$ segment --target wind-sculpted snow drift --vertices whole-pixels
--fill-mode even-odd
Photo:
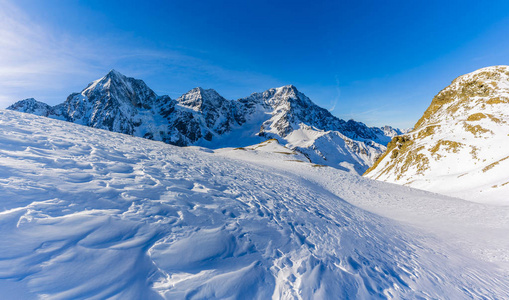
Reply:
[[[334,116],[327,110],[316,105],[306,96],[291,85],[270,89],[262,93],[254,93],[248,97],[237,100],[227,100],[211,89],[195,88],[175,100],[167,96],[157,96],[143,81],[125,76],[113,69],[105,76],[91,83],[80,93],[73,93],[61,104],[51,107],[32,98],[23,100],[11,105],[8,109],[64,120],[88,126],[160,141],[179,146],[197,145],[213,148],[249,146],[271,138],[277,138],[281,143],[290,145],[295,149],[304,153],[313,161],[361,174],[373,164],[378,156],[382,154],[391,138],[402,132],[389,126],[381,128],[367,126],[360,122],[342,120]],[[296,140],[294,136],[299,136],[303,139]],[[302,135],[302,130],[308,134]]]
[[[441,197],[438,202],[448,202],[447,198],[363,178],[305,162],[303,156],[270,142],[256,147],[214,151],[196,147],[184,148],[22,113],[0,110],[0,241],[0,288],[2,296],[10,299],[39,297],[55,299],[151,299],[166,298],[215,299],[219,298],[242,299],[354,299],[393,298],[420,299],[509,298],[509,278],[498,269],[468,250],[460,251],[442,239],[356,207],[350,203],[367,201],[366,197],[388,202],[405,195],[407,203],[428,198]],[[264,154],[260,150],[275,147]]]

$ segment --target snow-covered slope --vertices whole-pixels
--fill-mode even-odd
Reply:
[[[430,106],[411,132],[396,138],[389,145],[387,151],[374,167],[366,172],[367,177],[401,184],[471,200],[485,202],[508,203],[509,199],[509,124],[509,66],[496,66],[484,68],[457,78],[434,98]]]
[[[362,142],[355,140],[349,138],[337,131],[325,131],[301,124],[299,128],[293,131],[283,140],[289,148],[294,149],[306,155],[308,159],[314,163],[331,166],[346,171],[361,174],[367,169],[374,164],[376,158],[385,151],[386,147],[375,142],[366,140]]]
[[[291,85],[273,89],[234,101],[225,99],[212,89],[195,88],[175,100],[167,96],[158,96],[141,80],[127,77],[112,69],[106,76],[91,83],[80,93],[71,94],[63,104],[52,107],[32,99],[21,100],[7,109],[64,120],[88,126],[160,141],[179,146],[199,145],[211,148],[239,147],[262,142],[267,139],[276,138],[282,143],[306,154],[313,160],[328,165],[349,170],[361,174],[365,171],[384,150],[385,146],[398,131],[388,127],[381,128],[369,127],[362,123],[351,120],[346,122],[334,116],[328,111],[316,105],[307,97]],[[305,141],[295,141],[295,136],[302,136],[297,132],[290,141],[286,138],[295,131],[303,130],[309,133]],[[329,136],[316,141],[308,139],[313,136],[320,137],[325,135]]]
[[[184,148],[18,112],[0,111],[0,250],[0,288],[3,297],[10,299],[50,298],[55,299],[154,299],[163,298],[218,299],[312,299],[366,299],[383,298],[426,299],[509,298],[509,281],[503,261],[509,260],[505,251],[491,251],[499,246],[506,250],[507,206],[491,211],[488,206],[466,202],[351,175],[336,169],[303,162],[303,158],[273,142],[242,149],[211,150],[195,147]],[[481,213],[489,214],[490,218],[477,218],[471,222],[463,222]],[[397,222],[362,209],[354,205],[403,221]],[[482,229],[484,236],[468,235]],[[408,221],[421,229],[408,227]]]

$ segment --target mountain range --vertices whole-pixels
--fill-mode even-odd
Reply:
[[[327,110],[318,106],[292,85],[274,88],[236,100],[227,100],[212,89],[195,88],[176,99],[172,99],[168,96],[159,96],[141,80],[125,76],[112,69],[108,74],[90,84],[79,93],[73,93],[62,103],[55,106],[50,106],[32,98],[19,101],[7,108],[11,110],[39,115],[92,127],[136,136],[180,146],[202,146],[210,148],[241,147],[259,143],[269,139],[275,139],[292,150],[302,152],[311,162],[330,166],[360,174],[370,167],[385,150],[391,138],[405,132],[388,126],[382,128],[369,127],[362,123],[353,120],[345,121],[334,116]]]

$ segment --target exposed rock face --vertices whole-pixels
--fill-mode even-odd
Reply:
[[[395,138],[390,142],[384,155],[365,173],[366,177],[397,183],[432,191],[479,201],[486,199],[509,201],[509,176],[507,172],[509,165],[509,66],[496,66],[481,69],[457,78],[451,84],[436,95],[431,104],[411,132]]]
[[[263,123],[264,131],[284,137],[294,130],[299,129],[301,123],[326,131],[338,131],[350,138],[362,141],[374,141],[378,143],[385,144],[390,140],[380,128],[372,127],[368,127],[364,124],[353,120],[345,121],[334,116],[327,110],[316,105],[310,99],[300,92],[292,85],[288,85],[280,88],[270,89],[262,93],[255,93],[248,97],[239,100],[239,102],[250,107],[256,106],[252,104],[261,104],[272,117]]]
[[[72,94],[61,104],[52,107],[32,99],[21,100],[7,109],[50,117],[93,127],[161,141],[180,146],[199,145],[214,148],[229,146],[239,147],[261,142],[270,138],[277,138],[280,143],[301,151],[319,163],[341,168],[361,173],[374,163],[375,158],[385,150],[385,146],[396,131],[367,126],[362,123],[351,120],[345,121],[333,116],[329,111],[318,106],[292,85],[275,88],[237,100],[227,100],[212,89],[195,88],[175,100],[165,96],[158,96],[141,80],[127,77],[112,69],[106,76],[91,83],[82,92]]]

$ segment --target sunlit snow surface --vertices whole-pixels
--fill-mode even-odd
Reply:
[[[504,206],[494,211],[489,207],[366,179],[337,170],[304,162],[303,156],[276,149],[264,152],[251,148],[211,151],[200,148],[183,148],[21,113],[0,110],[0,290],[3,298],[99,299],[204,298],[258,299],[281,298],[287,299],[396,298],[509,298],[509,287],[505,251],[496,251],[504,245],[509,225],[507,210]],[[480,234],[455,235],[465,228],[477,228],[492,238],[483,240]],[[463,227],[456,222],[466,222],[480,212],[486,222],[475,220]],[[437,213],[435,219],[425,211]]]

